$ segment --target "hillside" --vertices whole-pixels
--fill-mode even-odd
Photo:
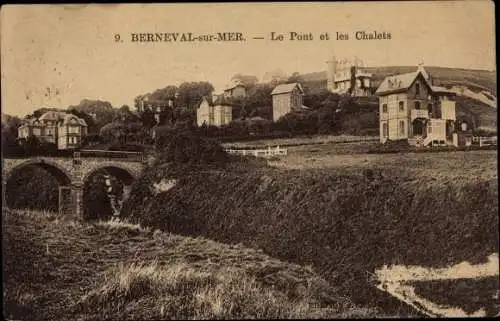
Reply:
[[[238,245],[227,245],[201,238],[184,237],[152,230],[117,221],[90,223],[75,222],[49,213],[3,210],[2,215],[2,227],[4,274],[4,316],[9,319],[28,320],[125,320],[287,318],[339,318],[376,316],[374,311],[357,307],[348,299],[337,294],[336,290],[310,268],[279,261],[258,251]]]
[[[429,66],[425,68],[427,72],[432,78],[435,85],[444,86],[449,88],[457,93],[457,115],[464,116],[468,119],[472,119],[476,126],[487,127],[496,127],[497,121],[497,99],[496,72],[492,71],[461,69]],[[364,69],[373,74],[373,84],[376,89],[386,76],[403,73],[413,72],[417,68],[414,66],[390,66],[386,67],[368,67]],[[327,71],[304,74],[300,75],[304,86],[310,88],[326,88]]]
[[[443,85],[448,84],[463,84],[475,89],[488,90],[496,96],[497,92],[496,83],[496,73],[491,71],[440,67],[430,66],[426,66],[425,68],[429,75]],[[375,87],[378,87],[383,79],[387,76],[396,74],[413,72],[417,68],[414,66],[388,66],[386,67],[365,67],[366,70],[374,75],[374,83]],[[326,82],[327,76],[326,70],[321,72],[314,72],[300,75],[304,82]]]

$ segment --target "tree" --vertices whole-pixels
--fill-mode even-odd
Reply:
[[[167,102],[169,100],[173,100],[175,99],[175,95],[179,90],[180,89],[176,86],[172,85],[169,85],[165,87],[164,88],[155,90],[152,94],[148,94],[148,99],[151,100],[163,101]]]
[[[156,125],[157,125],[157,123],[155,117],[155,116],[152,110],[148,108],[147,108],[143,111],[142,111],[140,115],[142,124],[146,129],[150,129]]]
[[[249,96],[246,100],[244,110],[244,117],[254,117],[259,116],[265,118],[272,118],[272,98],[271,93],[274,88],[271,84],[257,84],[249,94]]]
[[[126,124],[120,123],[112,122],[102,127],[99,134],[105,141],[110,142],[118,142],[122,143],[126,138],[127,133],[127,129]]]
[[[75,109],[74,107],[70,108],[69,108],[68,112],[80,118],[84,119],[88,127],[87,128],[89,134],[94,134],[98,132],[97,127],[95,121],[93,117],[87,113],[83,111]]]
[[[130,106],[124,105],[123,106],[116,110],[113,117],[112,121],[115,122],[119,122],[127,124],[140,122],[140,118],[130,110]]]
[[[300,83],[304,81],[298,72],[294,72],[288,79],[286,82],[287,84],[296,83]]]
[[[331,108],[327,106],[322,106],[317,112],[317,133],[322,134],[328,133],[332,134],[336,134],[340,132],[339,116],[335,109]]]
[[[112,122],[114,116],[115,110],[110,102],[98,100],[94,100],[82,99],[78,105],[73,105],[68,108],[69,110],[73,109],[78,111],[87,113],[89,115],[95,115],[95,121],[94,119],[95,128],[95,132],[97,132],[105,125]]]
[[[214,90],[213,85],[208,82],[184,82],[179,86],[177,102],[177,106],[186,107],[191,110],[195,110],[200,102],[202,97],[211,95]]]
[[[84,211],[84,217],[89,220],[98,219],[106,220],[112,217],[113,211],[110,199],[108,193],[105,178],[103,172],[97,172],[89,178],[88,182],[85,184],[83,194],[83,204],[85,204]]]

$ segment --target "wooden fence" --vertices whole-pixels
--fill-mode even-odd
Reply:
[[[495,136],[491,137],[487,137],[473,136],[472,138],[472,142],[476,144],[479,144],[480,147],[485,146],[497,145],[497,137]]]
[[[257,157],[263,157],[282,156],[286,156],[287,154],[287,150],[283,149],[278,146],[274,148],[269,147],[266,149],[255,149],[251,150],[247,149],[226,149],[226,151],[230,154],[245,155],[249,155]]]

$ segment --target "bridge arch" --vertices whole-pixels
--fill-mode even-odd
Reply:
[[[31,159],[15,166],[9,170],[5,172],[5,177],[2,179],[7,183],[20,171],[24,168],[28,166],[36,166],[41,168],[45,170],[49,173],[56,178],[60,185],[71,185],[72,182],[71,175],[67,170],[67,169],[57,163],[50,160],[42,159]]]
[[[3,171],[2,184],[3,191],[2,196],[3,205],[7,208],[16,203],[12,198],[8,197],[9,193],[6,191],[11,189],[17,175],[21,174],[23,170],[32,167],[37,167],[42,169],[49,173],[57,182],[59,190],[58,201],[59,212],[61,209],[64,201],[60,197],[64,197],[62,189],[66,191],[66,199],[70,190],[72,182],[72,177],[69,171],[63,166],[53,161],[40,158],[25,160],[23,162]],[[33,193],[37,193],[37,191],[33,191]]]
[[[83,175],[83,180],[82,178],[83,183],[87,182],[90,177],[99,171],[105,170],[111,175],[120,180],[124,185],[129,186],[137,179],[138,175],[131,169],[125,166],[119,165],[115,163],[111,162],[104,162],[98,166],[94,167]]]

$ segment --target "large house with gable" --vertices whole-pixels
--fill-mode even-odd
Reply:
[[[84,119],[80,118],[75,115],[63,112],[55,111],[48,111],[37,118],[33,117],[25,119],[18,129],[18,135],[19,139],[26,139],[31,136],[35,136],[39,141],[57,144],[57,149],[70,149],[79,148],[82,143],[82,139],[87,133],[87,125]]]
[[[446,88],[433,85],[431,79],[423,67],[419,65],[418,69],[414,72],[389,76],[384,79],[376,92],[379,97],[380,140],[383,144],[388,140],[398,140],[407,139],[410,144],[415,146],[458,145],[458,139],[455,130],[456,115],[454,98],[456,94]]]

